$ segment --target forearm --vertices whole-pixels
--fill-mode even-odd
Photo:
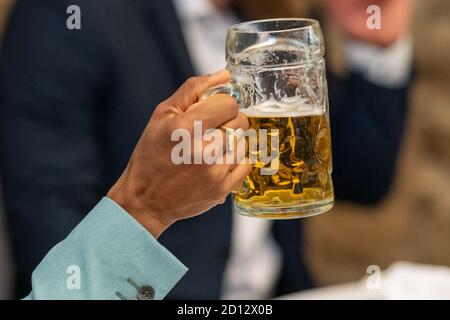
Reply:
[[[103,198],[99,203],[77,227],[72,231],[68,237],[53,248],[42,261],[32,274],[32,291],[26,299],[137,299],[140,288],[145,286],[154,288],[154,299],[162,299],[181,278],[188,269],[155,240],[155,238],[124,210],[109,198]],[[133,287],[132,283],[136,284],[138,288]]]

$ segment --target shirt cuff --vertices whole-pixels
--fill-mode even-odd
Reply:
[[[151,286],[154,290],[154,299],[163,299],[187,271],[186,267],[164,247],[158,243],[156,239],[122,208],[109,198],[104,197],[77,227],[73,230],[69,236],[50,251],[33,273],[33,290],[29,298],[40,299],[137,299],[139,289],[145,286]],[[81,276],[79,288],[72,288],[67,283],[69,277],[67,273],[68,267],[75,265]]]
[[[381,47],[368,43],[348,38],[345,42],[345,48],[346,56],[349,68],[353,71],[361,74],[369,81],[380,86],[394,89],[405,86],[408,82],[412,73],[413,52],[412,45],[412,39],[410,35],[405,35],[386,48]]]

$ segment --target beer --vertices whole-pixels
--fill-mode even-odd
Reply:
[[[261,170],[270,166],[270,164],[262,163],[257,156],[251,172],[242,185],[239,191],[234,194],[235,207],[240,213],[268,218],[289,218],[307,216],[321,213],[331,208],[333,203],[333,188],[331,176],[332,166],[330,131],[328,116],[325,112],[290,112],[280,113],[288,116],[269,115],[263,112],[258,114],[258,108],[253,107],[247,114],[251,128],[258,132],[263,128],[269,133],[274,130],[278,136],[278,153],[277,172],[271,175],[262,175]],[[276,152],[270,145],[272,139],[266,139],[267,149]],[[261,143],[259,136],[257,143]]]
[[[226,45],[226,61],[231,77],[229,82],[211,88],[201,97],[205,98],[217,94],[227,94],[236,99],[240,106],[240,111],[246,114],[251,124],[251,129],[246,136],[248,150],[247,154],[253,169],[238,191],[234,193],[234,211],[240,214],[272,219],[300,218],[325,212],[333,206],[333,188],[331,176],[331,158],[330,129],[328,115],[328,95],[324,57],[325,47],[322,32],[318,21],[304,18],[285,18],[244,22],[228,28]],[[237,144],[238,139],[232,138],[227,148],[241,155],[246,151],[243,143]]]

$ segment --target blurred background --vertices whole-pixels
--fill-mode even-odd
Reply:
[[[405,261],[450,266],[450,78],[450,2],[446,0],[414,0],[413,5],[412,33],[414,41],[414,59],[416,70],[416,78],[411,95],[410,113],[398,163],[395,181],[388,196],[376,206],[368,207],[337,201],[334,209],[329,213],[305,220],[306,238],[303,244],[307,261],[315,279],[321,287],[361,279],[366,273],[367,265],[378,265],[383,269],[397,261]],[[242,10],[254,19],[286,16],[308,16],[313,12],[320,12],[324,6],[321,1],[304,0],[300,1],[258,1],[258,5],[254,6],[254,1],[243,1]],[[346,72],[345,61],[343,57],[342,38],[336,28],[326,27],[329,22],[321,20],[326,35],[328,67],[340,75]],[[6,232],[0,216],[0,299],[11,297],[11,277],[14,269],[10,261]],[[4,29],[13,0],[0,0],[0,40]]]
[[[12,297],[12,277],[13,279],[12,270],[12,266],[7,238],[6,233],[6,229],[4,225],[4,220],[3,207],[1,193],[0,194],[0,299],[7,299]],[[0,51],[1,49],[1,41],[2,37],[9,13],[13,5],[14,1],[10,0],[0,0]],[[1,190],[1,181],[0,183],[0,192]]]

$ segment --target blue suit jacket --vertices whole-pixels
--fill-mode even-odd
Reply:
[[[64,238],[114,182],[125,167],[133,149],[155,106],[172,93],[193,72],[175,12],[169,0],[21,0],[13,12],[2,50],[0,80],[0,160],[11,241],[18,268],[19,293],[23,296],[28,292],[31,272],[51,247]],[[407,88],[387,89],[373,85],[357,74],[351,74],[344,80],[329,75],[330,105],[333,148],[335,193],[338,198],[373,204],[384,196],[392,180],[397,152],[405,120]],[[197,219],[178,222],[160,238],[161,243],[183,261],[191,270],[171,292],[170,298],[219,298],[224,269],[229,252],[231,223],[230,206],[228,202]],[[304,289],[312,285],[302,254],[300,221],[276,221],[273,231],[283,253],[283,269],[278,288],[280,294]],[[82,13],[82,30],[69,31],[66,27],[66,7],[72,4],[80,5]],[[181,192],[190,186],[179,186]]]

